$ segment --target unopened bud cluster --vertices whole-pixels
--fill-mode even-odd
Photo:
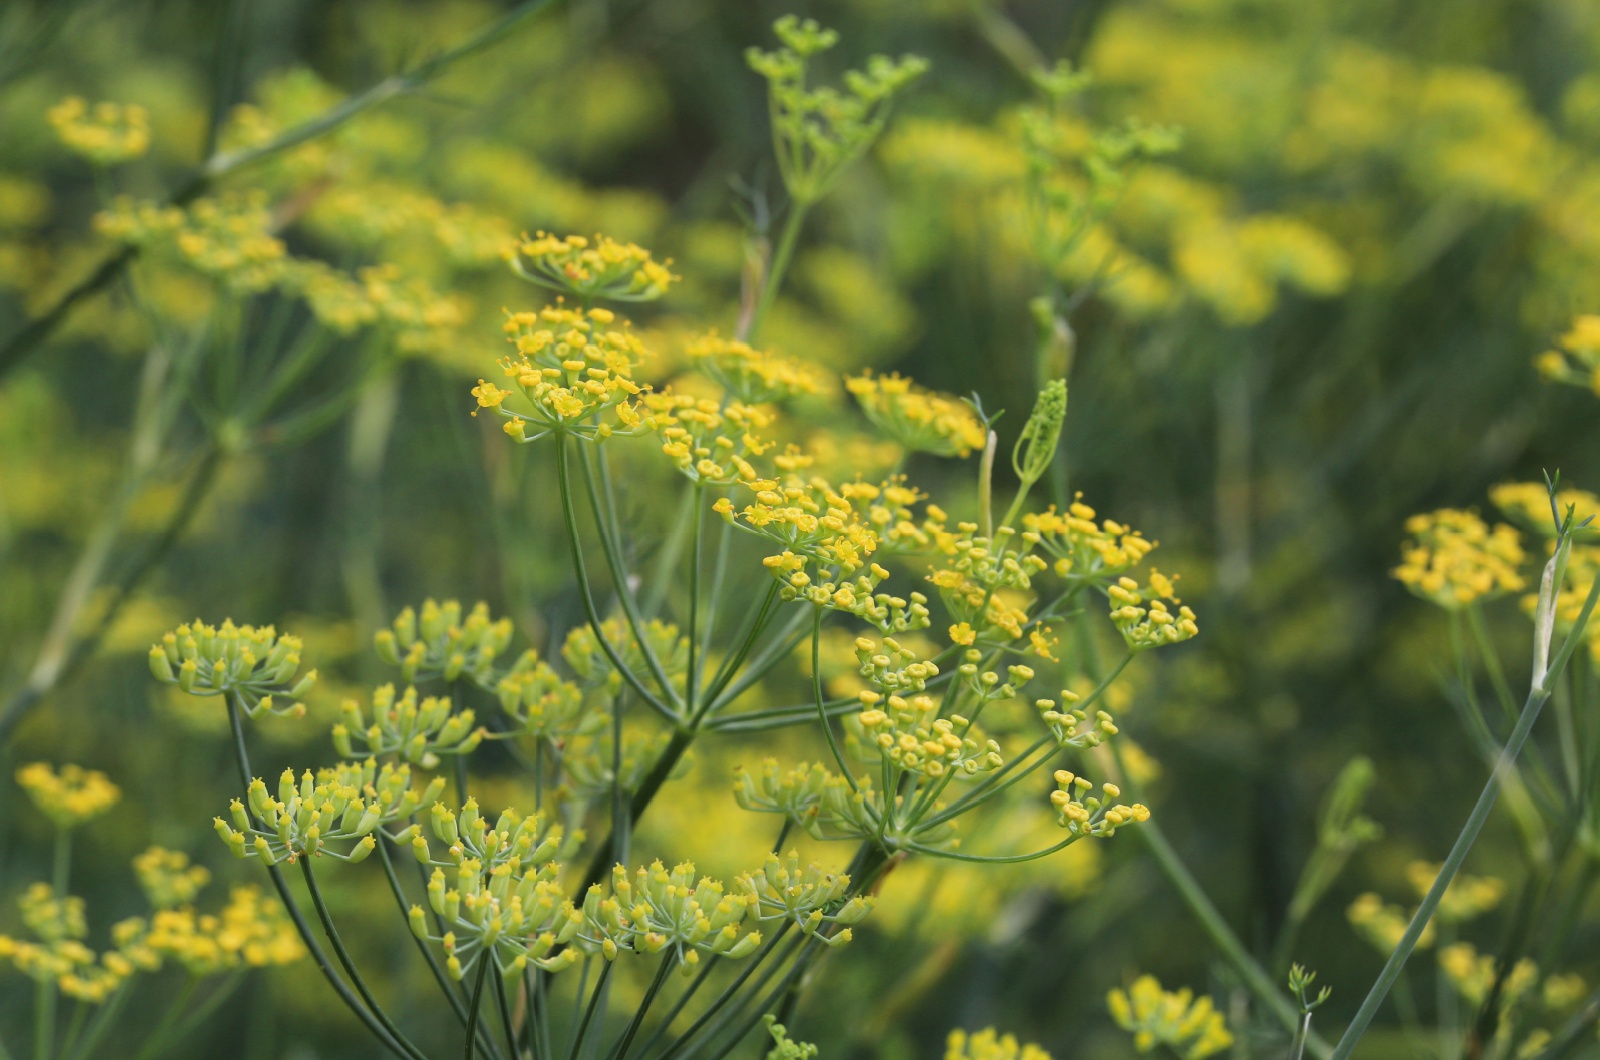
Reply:
[[[296,678],[301,662],[301,640],[295,636],[279,636],[273,627],[236,626],[230,619],[215,628],[197,620],[166,634],[149,652],[150,671],[159,682],[176,685],[184,692],[198,696],[225,695],[251,718],[264,713],[303,715],[306,708],[298,701],[309,692],[318,677],[315,670]]]

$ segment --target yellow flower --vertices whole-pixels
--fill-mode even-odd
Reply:
[[[1199,1060],[1228,1048],[1234,1042],[1221,1013],[1215,1010],[1209,997],[1194,998],[1193,992],[1186,988],[1173,992],[1165,991],[1153,976],[1145,975],[1138,978],[1127,991],[1112,989],[1107,996],[1108,1009],[1119,1026],[1133,1034],[1136,1050],[1147,1053],[1159,1045],[1167,1045],[1187,1060]]]
[[[868,418],[883,432],[908,450],[928,452],[936,455],[964,457],[984,446],[986,439],[984,427],[970,406],[956,398],[923,389],[897,374],[876,377],[870,372],[844,380],[846,387],[855,397]]]
[[[1547,351],[1538,357],[1535,362],[1541,376],[1548,380],[1589,389],[1600,397],[1600,315],[1580,315],[1574,319],[1569,330],[1557,339],[1555,348]]]
[[[137,104],[97,103],[91,107],[80,97],[70,96],[49,109],[46,115],[61,141],[68,149],[99,166],[109,166],[141,156],[148,150],[150,140],[148,114],[144,107]]]
[[[787,400],[804,395],[818,395],[828,392],[831,381],[827,374],[814,364],[755,349],[742,341],[726,339],[713,332],[688,342],[684,351],[690,363],[708,375],[734,397],[747,404],[760,404]]]
[[[1411,538],[1402,549],[1402,564],[1392,572],[1410,591],[1447,609],[1459,609],[1477,601],[1522,589],[1524,582],[1517,569],[1525,557],[1515,529],[1502,523],[1490,528],[1475,512],[1446,509],[1409,518],[1405,527]]]
[[[486,382],[480,378],[477,386],[470,391],[480,408],[498,408],[506,397],[511,395],[513,391],[503,390],[492,384]],[[476,416],[478,410],[474,409],[472,415]]]
[[[561,238],[540,231],[534,238],[525,237],[506,253],[514,272],[532,282],[573,295],[583,300],[646,301],[661,297],[678,278],[667,267],[672,262],[660,263],[654,261],[649,251],[631,243],[621,243],[603,235],[596,235],[593,240],[574,235]]]
[[[1022,1044],[1011,1034],[999,1035],[992,1027],[972,1033],[961,1030],[951,1031],[946,1042],[945,1060],[1052,1060],[1049,1053],[1034,1044]]]
[[[507,434],[525,442],[556,432],[599,442],[617,433],[634,434],[645,429],[631,404],[648,389],[632,379],[636,363],[649,354],[624,320],[621,327],[609,327],[617,318],[605,309],[574,310],[558,304],[540,310],[510,313],[503,329],[518,353],[499,362],[527,401],[528,413],[494,405],[502,415],[523,427],[506,426]],[[614,410],[622,431],[610,422],[595,420],[600,414]],[[481,400],[482,383],[473,393],[481,407],[489,407]],[[536,433],[524,433],[531,424]]]
[[[103,773],[68,764],[55,771],[46,763],[38,762],[21,767],[16,774],[16,781],[28,794],[38,808],[60,828],[70,829],[106,812],[120,800],[121,791]]]
[[[973,644],[976,638],[976,634],[972,627],[966,622],[961,622],[949,627],[949,637],[953,643],[964,646],[969,646]]]

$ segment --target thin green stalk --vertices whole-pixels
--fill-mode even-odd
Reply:
[[[641,1046],[641,1051],[647,1055],[651,1053],[654,1046],[669,1032],[672,1025],[719,964],[719,956],[714,954],[702,961],[702,966],[692,981],[679,996],[657,1027]]]
[[[153,1051],[153,1044],[148,1042],[134,1060],[158,1057],[180,1042],[200,1026],[230,997],[235,993],[247,974],[244,968],[236,971],[210,993],[205,1000],[186,1015],[167,1032],[159,1043],[161,1051]]]
[[[49,692],[77,670],[92,654],[134,591],[180,538],[213,484],[223,458],[222,451],[213,443],[206,447],[186,487],[177,507],[154,541],[149,544],[123,575],[110,584],[109,598],[90,629],[74,636],[69,625],[58,645],[42,651],[27,683],[0,710],[0,746],[6,743],[25,714]],[[85,589],[85,600],[103,566],[100,562]]]
[[[34,1016],[34,1060],[52,1060],[54,1053],[54,1037],[56,1017],[56,988],[53,980],[36,980]]]
[[[789,992],[803,973],[808,969],[811,957],[818,952],[819,942],[814,938],[807,941],[807,945],[796,958],[789,970],[772,990],[758,1003],[750,1016],[742,1023],[737,1025],[733,1034],[719,1051],[711,1054],[711,1060],[721,1060],[729,1055],[754,1028],[764,1014],[772,1009],[775,1003]]]
[[[724,988],[694,1023],[661,1054],[658,1060],[669,1060],[687,1051],[692,1055],[699,1055],[691,1048],[698,1049],[698,1044],[692,1045],[701,1031],[709,1027],[706,1038],[714,1037],[726,1022],[717,1018],[722,1009],[735,999],[745,984],[772,955],[792,922],[786,920],[756,954],[748,960],[738,976]],[[804,944],[806,939],[802,936],[790,940],[785,950],[772,967],[779,968]],[[759,990],[770,978],[770,972],[758,981],[754,989]]]
[[[674,953],[664,951],[657,970],[644,996],[640,1002],[630,1022],[618,1042],[608,1054],[609,1060],[626,1060],[631,1045],[676,960]]]
[[[298,860],[314,907],[330,945],[349,979],[370,1012],[401,1047],[403,1053],[415,1060],[427,1060],[426,1056],[409,1042],[378,1002],[357,970],[352,958],[343,944],[318,886],[310,857],[302,857]]]
[[[792,200],[787,218],[774,254],[767,269],[761,292],[747,327],[743,328],[739,338],[752,344],[756,342],[767,314],[776,297],[791,263],[803,222],[809,210],[809,203],[798,200]]]
[[[408,1055],[402,1047],[361,1003],[333,967],[290,891],[280,864],[267,865],[268,874],[282,905],[315,963],[335,992],[350,1010],[379,1041],[396,1054],[403,1056]],[[243,791],[248,789],[253,778],[243,729],[241,709],[236,698],[228,696],[227,707],[233,736],[235,759]]]
[[[1600,594],[1600,579],[1596,580],[1577,619],[1555,659],[1546,668],[1544,651],[1548,651],[1548,634],[1556,600],[1561,553],[1547,569],[1536,625],[1535,679],[1517,723],[1468,818],[1434,882],[1333,1053],[1332,1060],[1348,1060],[1433,915],[1445,891],[1455,877],[1494,806],[1503,779],[1513,765],[1557,679],[1577,647]]]
[[[1297,1032],[1300,1014],[1298,1009],[1279,992],[1274,982],[1248,952],[1189,871],[1154,820],[1147,820],[1131,829],[1143,839],[1157,863],[1223,956],[1247,987],[1290,1035]],[[1307,1046],[1317,1060],[1327,1060],[1332,1054],[1332,1047],[1313,1031],[1307,1035]],[[1128,773],[1119,763],[1119,768],[1126,779]]]
[[[1473,603],[1466,608],[1467,623],[1475,641],[1487,672],[1490,678],[1490,682],[1507,720],[1513,720],[1517,714],[1517,703],[1506,679],[1500,659],[1485,626],[1480,605]]]
[[[417,949],[427,964],[435,980],[463,1027],[468,1023],[466,1004],[426,941],[412,936]],[[394,867],[388,848],[389,842],[387,837],[379,837],[378,851],[390,889],[403,916],[409,914],[409,904]],[[481,1043],[485,1052],[498,1058],[498,1053],[492,1046],[492,1042],[486,1040]]]
[[[73,1050],[64,1053],[68,1060],[86,1060],[91,1054],[118,1017],[132,992],[131,982],[125,980],[116,989],[107,1001],[101,1005],[90,1022],[83,1037]],[[11,1060],[10,1055],[0,1042],[0,1060]]]
[[[820,653],[820,634],[822,618],[822,607],[813,605],[814,611],[811,636],[812,640],[811,663],[813,692],[819,720],[833,757],[853,793],[859,793],[859,786],[851,770],[844,761],[841,750],[832,729],[822,692]]]
[[[687,665],[684,694],[686,707],[691,717],[697,713],[698,667],[700,656],[699,630],[700,591],[702,576],[702,554],[704,514],[703,491],[697,482],[694,494],[695,499],[691,532],[688,610],[687,621]]]
[[[721,520],[710,592],[707,601],[705,618],[703,623],[701,655],[709,658],[715,635],[726,583],[729,557],[734,528],[732,523]],[[776,586],[776,579],[771,579],[771,585]]]
[[[691,514],[695,501],[696,488],[694,484],[686,482],[676,511],[673,516],[665,539],[658,551],[653,575],[648,582],[649,588],[641,604],[641,612],[646,619],[658,616],[673,583],[672,573],[677,567],[681,553],[687,541]]]
[[[630,824],[637,822],[667,779],[694,738],[693,730],[677,730],[673,734],[667,746],[634,795],[625,818]],[[576,893],[585,894],[588,887],[600,881],[609,867],[607,860],[612,848],[613,838],[609,835],[596,849],[582,883]]]
[[[615,961],[605,961],[600,974],[597,978],[581,1021],[575,1030],[572,1046],[567,1060],[577,1060],[599,1006]]]
[[[180,1015],[199,985],[198,977],[191,975],[180,992],[176,995],[168,1006],[160,1020],[135,1055],[134,1060],[147,1060],[152,1057],[159,1056],[168,1044],[168,1032],[178,1020]]]
[[[465,1033],[464,1056],[465,1060],[473,1060],[481,1009],[482,995],[486,976],[492,961],[488,953],[484,952],[479,955],[480,966],[469,1005],[469,1018]]]
[[[494,978],[498,1011],[509,1056],[516,1057],[518,1053],[514,1023],[505,986],[504,976],[496,974]],[[486,951],[481,959],[489,963],[491,955]]]
[[[589,457],[589,450],[578,448],[578,462],[584,470],[584,489],[589,495],[589,509],[594,513],[595,523],[600,531],[600,550],[611,573],[611,584],[629,629],[633,631],[639,654],[645,656],[645,665],[661,687],[661,693],[678,709],[683,709],[683,698],[670,678],[645,633],[645,621],[638,611],[638,604],[622,561],[622,553],[615,535],[617,525],[606,517],[595,476],[594,462]],[[566,442],[557,442],[557,452],[562,452]]]
[[[633,690],[656,710],[671,719],[676,719],[676,713],[651,692],[625,663],[604,634],[602,621],[595,603],[583,555],[571,493],[571,478],[565,439],[558,439],[556,446],[558,484],[575,574],[586,615],[595,634],[597,643],[612,665]]]
[[[701,715],[707,713],[715,706],[726,705],[718,701],[719,697],[726,686],[733,678],[770,620],[770,614],[779,590],[779,583],[774,578],[762,599],[749,626],[740,639],[739,647],[724,659],[702,698]]]

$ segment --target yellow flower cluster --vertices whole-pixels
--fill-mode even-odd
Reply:
[[[82,898],[56,895],[46,883],[34,883],[17,899],[23,922],[39,941],[32,941],[0,935],[0,962],[8,962],[20,973],[41,983],[53,983],[66,996],[91,1004],[100,1004],[134,970],[126,958],[114,951],[99,956],[81,940],[88,934]]]
[[[391,683],[374,689],[370,725],[355,700],[345,699],[341,706],[343,720],[332,728],[332,738],[338,752],[347,758],[397,754],[408,762],[435,769],[441,755],[466,755],[476,749],[488,733],[483,727],[475,727],[476,713],[469,707],[453,713],[452,699],[447,696],[429,696],[419,701],[416,688],[409,686],[399,696]],[[353,744],[356,739],[366,745],[358,751]]]
[[[18,785],[26,791],[38,809],[61,829],[71,829],[108,811],[120,800],[121,791],[104,773],[65,763],[57,770],[46,763],[37,762],[20,767],[14,775]]]
[[[954,1030],[947,1036],[944,1060],[1052,1060],[1051,1054],[1036,1045],[1019,1043],[1012,1034],[999,1035],[992,1027],[976,1032]]]
[[[1580,315],[1573,320],[1570,329],[1556,340],[1556,348],[1546,351],[1535,360],[1538,371],[1547,380],[1585,388],[1600,396],[1600,315]]]
[[[640,411],[633,402],[646,388],[633,380],[634,367],[647,352],[624,320],[620,328],[609,327],[617,317],[608,309],[573,310],[557,304],[538,311],[512,313],[503,327],[518,355],[501,361],[505,374],[514,380],[531,410],[525,413],[505,408],[502,403],[512,394],[482,381],[472,392],[480,408],[496,408],[506,419],[505,432],[518,441],[529,441],[551,434],[565,434],[596,441],[610,437],[617,429],[611,422],[598,420],[603,412],[614,410],[618,425],[631,434],[643,429]]]
[[[984,738],[964,716],[936,717],[940,705],[931,695],[919,694],[908,698],[892,694],[886,697],[867,690],[859,695],[864,708],[858,716],[863,735],[897,769],[933,778],[943,777],[947,771],[966,776],[999,768],[1003,763],[998,742]]]
[[[1402,564],[1393,571],[1394,576],[1416,594],[1449,610],[1459,609],[1474,602],[1522,589],[1524,582],[1517,569],[1525,557],[1515,528],[1499,523],[1491,529],[1475,512],[1446,509],[1408,518],[1405,529],[1412,539],[1402,549]]]
[[[152,846],[133,860],[133,868],[141,889],[154,909],[164,909],[190,904],[211,879],[211,874],[204,866],[191,864],[189,856],[185,853]]]
[[[1122,794],[1118,786],[1108,782],[1101,785],[1104,798],[1090,794],[1093,782],[1062,768],[1053,774],[1058,789],[1051,793],[1050,800],[1058,815],[1057,824],[1076,836],[1110,837],[1118,827],[1149,820],[1150,812],[1142,803],[1130,805],[1111,802]]]
[[[1016,604],[1017,597],[1030,591],[1032,576],[1047,568],[1047,561],[1031,553],[1032,543],[1024,534],[1019,547],[1012,547],[1015,531],[1007,527],[997,528],[992,539],[978,535],[975,523],[960,523],[955,534],[941,533],[942,527],[935,525],[935,549],[945,557],[941,564],[932,568],[928,578],[963,632],[951,637],[967,645],[977,638],[1000,633],[1007,641],[1021,638],[1028,613]]]
[[[753,812],[783,814],[814,838],[821,840],[850,840],[863,839],[877,832],[879,811],[871,785],[863,780],[853,789],[846,778],[831,771],[819,763],[803,763],[791,770],[782,770],[776,758],[763,759],[759,775],[740,766],[735,769],[734,796],[741,808]],[[919,843],[930,844],[949,837],[953,833],[949,825],[936,829],[922,829],[917,836]]]
[[[1548,487],[1542,483],[1530,482],[1499,484],[1489,490],[1490,499],[1505,515],[1521,524],[1527,529],[1552,537],[1556,532]],[[1575,522],[1579,524],[1592,515],[1600,523],[1600,497],[1585,490],[1570,488],[1557,491],[1554,508],[1564,519],[1569,506],[1574,510]]]
[[[1061,747],[1092,748],[1119,732],[1111,714],[1104,710],[1097,711],[1094,722],[1090,725],[1086,711],[1070,706],[1082,698],[1076,693],[1063,688],[1059,700],[1040,698],[1035,700],[1035,707]]]
[[[115,924],[111,934],[120,954],[137,968],[154,972],[170,959],[193,976],[207,976],[242,967],[255,968],[291,964],[305,956],[304,946],[295,928],[275,897],[264,896],[256,885],[236,885],[230,892],[229,901],[219,914],[198,913],[191,905],[159,909],[148,918],[133,918]]]
[[[188,694],[204,697],[227,695],[251,718],[265,712],[302,716],[306,709],[297,701],[314,686],[318,671],[312,670],[297,679],[302,645],[299,637],[278,635],[274,627],[237,626],[228,618],[219,627],[212,627],[198,620],[178,627],[150,649],[149,664],[153,676],[162,683],[174,684]],[[289,702],[279,707],[274,701],[279,695]]]
[[[654,261],[649,251],[632,243],[622,243],[603,235],[596,235],[593,240],[574,235],[563,238],[540,232],[532,239],[526,237],[506,252],[515,273],[528,280],[572,295],[586,303],[593,300],[645,301],[660,298],[677,279],[665,264]]]
[[[592,726],[605,721],[601,711],[584,712],[585,700],[583,691],[576,683],[561,678],[549,664],[540,659],[535,651],[529,649],[513,665],[495,687],[502,710],[516,725],[515,734],[554,740],[579,730],[585,721]]]
[[[1229,1048],[1233,1041],[1222,1014],[1215,1009],[1209,997],[1196,998],[1187,987],[1174,992],[1165,991],[1153,976],[1142,975],[1127,990],[1113,989],[1107,995],[1108,1008],[1117,1025],[1133,1034],[1136,1050],[1146,1053],[1161,1045],[1167,1045],[1186,1060],[1199,1060]]]
[[[844,383],[869,419],[885,434],[909,451],[929,452],[935,455],[963,457],[985,446],[985,429],[972,408],[958,399],[921,388],[900,375],[874,375],[869,371],[859,376],[847,377]]]
[[[843,945],[853,938],[851,927],[866,917],[876,903],[873,896],[849,895],[850,876],[827,871],[813,863],[802,868],[797,852],[791,851],[785,859],[771,853],[762,868],[736,877],[735,889],[749,901],[752,915],[758,922],[790,921],[801,931],[831,946]],[[838,924],[843,928],[830,935],[822,934],[823,924]]]
[[[1494,954],[1479,954],[1471,943],[1459,942],[1441,948],[1437,955],[1438,965],[1459,995],[1471,1005],[1480,1006],[1487,1000],[1489,992],[1496,981],[1498,960]],[[1538,981],[1538,966],[1533,960],[1525,957],[1518,960],[1507,973],[1501,988],[1502,1005],[1515,1005]]]
[[[290,281],[294,268],[283,241],[273,234],[277,225],[262,193],[228,193],[198,200],[185,207],[119,197],[107,210],[95,216],[95,229],[110,239],[167,253],[201,274],[236,292],[261,292]]]
[[[1096,523],[1096,510],[1082,502],[1080,492],[1065,512],[1059,512],[1052,506],[1043,512],[1026,514],[1022,520],[1025,534],[1036,535],[1038,548],[1055,559],[1051,569],[1060,577],[1076,580],[1107,582],[1138,566],[1158,544],[1144,538],[1139,531],[1110,519]]]
[[[215,831],[237,858],[258,857],[270,865],[284,859],[294,864],[301,856],[325,854],[353,864],[365,859],[376,847],[375,831],[383,818],[383,806],[374,799],[364,799],[362,790],[337,771],[325,771],[319,778],[306,769],[297,786],[292,769],[285,769],[279,780],[277,799],[272,797],[261,778],[254,778],[247,791],[248,813],[239,798],[230,803],[231,825],[220,817],[214,818]],[[328,843],[351,841],[347,852],[336,851]]]
[[[1198,629],[1194,612],[1175,597],[1171,580],[1152,569],[1148,577],[1148,588],[1142,589],[1134,579],[1124,576],[1106,588],[1111,606],[1110,617],[1131,651],[1135,652],[1184,641],[1197,635]],[[1175,613],[1168,606],[1168,602],[1179,605]]]
[[[408,605],[400,611],[389,628],[374,634],[375,651],[384,662],[399,667],[402,680],[410,682],[438,679],[451,683],[465,677],[483,685],[493,677],[493,664],[510,642],[514,630],[509,618],[492,619],[487,603],[479,601],[464,617],[461,603],[452,599],[441,604],[430,598],[424,601],[419,612]]]
[[[1397,946],[1408,925],[1410,918],[1400,906],[1384,903],[1378,894],[1367,892],[1357,897],[1347,909],[1346,914],[1348,921],[1365,940],[1386,957]],[[1420,936],[1417,944],[1419,948],[1428,948],[1433,944],[1435,923],[1431,919]]]
[[[774,418],[764,409],[738,400],[722,402],[670,392],[643,395],[642,403],[648,414],[645,421],[662,438],[662,450],[689,480],[708,486],[725,486],[757,477],[748,459],[766,452],[773,445],[756,434],[770,427]]]
[[[755,349],[743,341],[724,338],[714,332],[689,341],[683,348],[689,363],[715,381],[731,396],[750,405],[786,401],[797,397],[827,393],[831,385],[831,378],[813,363]]]
[[[110,166],[142,156],[150,147],[149,115],[142,105],[102,101],[91,106],[79,96],[69,96],[49,109],[46,115],[62,143],[70,150],[99,166]]]
[[[1483,877],[1458,874],[1446,889],[1436,910],[1436,916],[1443,922],[1462,922],[1477,918],[1493,910],[1505,896],[1507,889],[1506,881],[1493,877]],[[1420,899],[1426,895],[1435,881],[1442,865],[1420,861],[1407,864],[1405,871],[1407,879]]]
[[[463,266],[481,265],[500,260],[516,232],[509,221],[462,203],[448,204],[435,197],[394,182],[367,179],[356,184],[333,189],[316,200],[305,218],[311,229],[338,242],[370,248],[388,241],[419,237],[442,250],[450,263]]]

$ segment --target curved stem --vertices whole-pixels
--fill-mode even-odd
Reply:
[[[793,199],[775,252],[768,267],[761,292],[748,324],[739,337],[752,344],[756,342],[768,311],[775,300],[793,257],[804,220],[809,208],[809,203]]]
[[[767,626],[779,588],[777,581],[773,579],[756,612],[754,619],[741,639],[739,648],[724,660],[701,699],[699,715],[703,716],[716,707],[724,706],[727,702],[719,700],[720,695],[734,677],[753,648],[756,641]]]
[[[813,604],[812,642],[811,663],[813,692],[819,719],[831,752],[852,792],[859,794],[860,788],[850,769],[846,764],[836,738],[833,733],[823,697],[820,667],[820,634],[822,618],[822,608]],[[893,793],[885,792],[885,798],[891,798]]]
[[[575,575],[586,615],[595,634],[596,641],[611,664],[628,685],[646,702],[664,716],[676,720],[677,714],[658,698],[625,663],[616,649],[605,636],[602,622],[595,603],[583,555],[571,493],[570,471],[565,439],[558,439],[556,445],[558,483]]]
[[[605,961],[601,973],[597,978],[581,1021],[576,1029],[568,1060],[576,1060],[580,1055],[591,1025],[602,998],[605,994],[608,980],[614,965],[614,961]]]
[[[317,883],[309,856],[302,855],[299,862],[314,908],[335,954],[354,987],[372,1014],[401,1047],[403,1054],[415,1060],[426,1060],[426,1056],[413,1046],[378,1003],[356,968],[337,931]]]
[[[282,905],[315,963],[336,993],[350,1010],[379,1041],[396,1054],[403,1056],[409,1055],[401,1045],[363,1005],[337,973],[311,929],[289,889],[280,864],[267,865],[268,874]],[[252,777],[243,727],[241,710],[237,697],[227,696],[226,700],[234,742],[235,759],[243,790],[248,790]]]
[[[579,452],[587,495],[599,532],[602,548],[619,604],[648,669],[661,688],[664,696],[676,707],[683,708],[684,699],[673,684],[645,633],[644,622],[639,610],[621,554],[619,543],[615,536],[615,521],[607,517],[602,501],[592,460],[587,449],[580,448]],[[565,447],[565,441],[558,443],[558,452]]]
[[[691,716],[696,714],[697,692],[699,683],[697,666],[700,658],[699,629],[700,596],[704,515],[703,489],[697,482],[695,488],[691,531],[688,614],[687,619],[687,667],[684,694],[685,703]]]
[[[675,957],[670,953],[664,951],[657,970],[643,998],[636,1009],[635,1013],[619,1041],[608,1054],[608,1060],[625,1060],[633,1041],[675,961]]]
[[[481,1010],[482,995],[486,976],[492,961],[486,952],[479,955],[480,965],[469,1005],[469,1017],[465,1031],[464,1060],[473,1060]]]

